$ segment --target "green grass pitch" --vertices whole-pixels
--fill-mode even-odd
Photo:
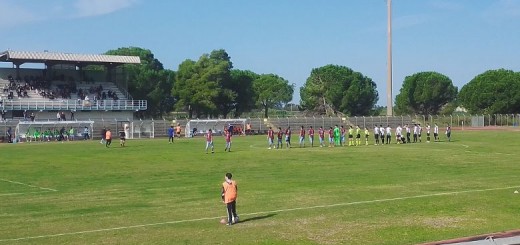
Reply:
[[[0,144],[0,244],[413,244],[520,228],[519,210],[520,194],[512,193],[520,188],[520,162],[517,131],[454,131],[453,142],[428,143],[397,145],[324,148],[300,148],[268,150],[265,136],[234,137],[232,152],[224,152],[224,138],[215,137],[216,154],[204,154],[204,138],[178,140],[168,145],[167,139],[129,140],[125,148],[120,148],[116,139],[109,150],[96,141],[8,144]],[[219,224],[220,219],[225,216],[225,208],[220,199],[220,186],[226,172],[232,172],[239,188],[237,208],[242,222],[230,227]]]

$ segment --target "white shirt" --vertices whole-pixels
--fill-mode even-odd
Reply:
[[[413,129],[414,134],[418,134],[418,127],[416,126],[414,126],[414,131]]]
[[[406,126],[405,129],[406,127],[406,132],[408,133],[412,132],[411,131],[410,127]]]
[[[438,134],[439,131],[439,127],[436,125],[434,128],[434,133],[437,134]]]
[[[374,134],[379,135],[379,128],[376,126],[374,129]]]
[[[429,125],[427,126],[426,127],[427,134],[430,134],[430,126]]]
[[[401,135],[402,129],[399,125],[396,129],[396,135]]]
[[[391,128],[389,127],[386,128],[386,133],[387,135],[391,135]]]

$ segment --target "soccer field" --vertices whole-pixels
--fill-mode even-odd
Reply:
[[[423,143],[418,144],[324,148],[300,148],[268,150],[265,136],[234,137],[232,152],[224,152],[224,138],[215,137],[216,154],[204,154],[204,138],[178,140],[173,144],[168,144],[167,139],[129,140],[126,148],[121,148],[115,140],[108,150],[97,141],[8,144],[0,144],[0,244],[413,244],[520,228],[519,210],[520,194],[512,193],[520,188],[520,157],[518,153],[518,131],[454,131],[453,142]],[[241,222],[230,227],[218,223],[227,214],[220,198],[220,187],[226,172],[232,172],[239,189],[237,208]]]

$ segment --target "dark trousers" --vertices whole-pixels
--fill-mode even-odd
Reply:
[[[229,203],[226,203],[227,212],[228,216],[228,224],[232,224],[233,222],[233,218],[236,217],[234,218],[238,217],[237,213],[236,212],[236,201],[233,201]]]
[[[410,140],[410,133],[407,133],[407,134],[406,138],[407,136],[406,140],[407,138],[407,143],[408,143],[412,142]]]

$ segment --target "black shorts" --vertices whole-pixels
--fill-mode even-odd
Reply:
[[[121,140],[125,141],[126,140],[125,137],[120,137],[120,141]]]
[[[348,138],[351,138],[349,139],[353,138],[353,135],[349,135]]]
[[[379,134],[375,134],[374,136],[376,140],[377,139],[379,138]]]
[[[427,137],[430,137],[430,133],[427,133]]]
[[[438,137],[438,134],[436,133],[434,133],[434,137]]]
[[[360,138],[361,136],[362,135],[358,134],[357,133],[356,138]]]

